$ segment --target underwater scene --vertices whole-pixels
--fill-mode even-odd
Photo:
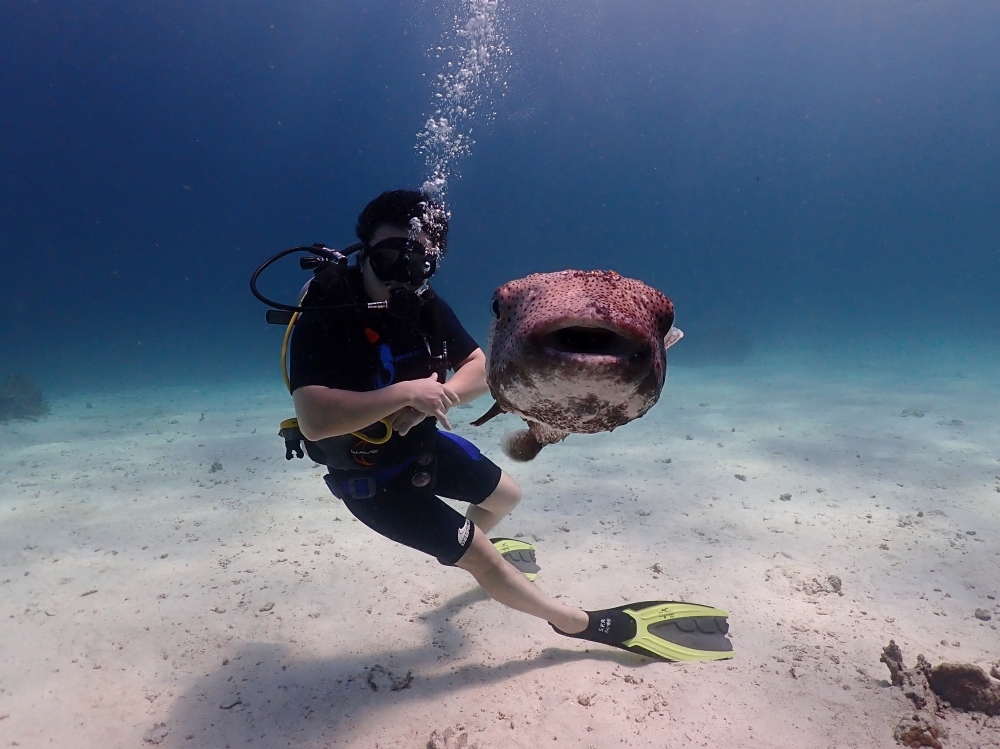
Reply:
[[[784,749],[1000,749],[1000,4],[981,0],[675,0],[335,0],[175,0],[7,0],[0,12],[0,747],[430,749],[689,747]]]

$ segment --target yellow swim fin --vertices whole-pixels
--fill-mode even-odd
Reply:
[[[529,581],[533,581],[540,569],[536,562],[535,548],[529,543],[517,539],[501,538],[493,538],[489,540],[501,555],[523,573]]]
[[[726,611],[698,604],[670,601],[646,601],[598,611],[588,611],[589,623],[583,632],[571,634],[562,631],[552,625],[555,631],[566,636],[609,645],[664,661],[698,661],[730,659],[734,657],[733,645],[727,637],[729,628]]]

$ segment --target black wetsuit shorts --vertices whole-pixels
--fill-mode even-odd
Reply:
[[[384,537],[435,557],[442,565],[454,565],[471,545],[475,528],[471,522],[439,498],[441,496],[478,505],[494,492],[501,478],[501,469],[486,457],[470,442],[456,435],[435,430],[434,451],[437,464],[433,492],[415,487],[411,481],[412,473],[405,471],[378,489],[372,498],[358,499],[347,496],[342,498],[349,511],[360,521]],[[326,480],[338,479],[336,470]]]

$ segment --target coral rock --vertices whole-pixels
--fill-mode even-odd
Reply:
[[[0,387],[0,421],[5,421],[11,419],[35,419],[40,416],[47,415],[50,411],[49,405],[43,398],[41,390],[30,380],[22,376],[13,374],[8,376],[6,380]]]
[[[940,697],[955,707],[970,711],[981,712],[991,716],[1000,715],[1000,685],[993,683],[984,670],[973,664],[943,663],[932,669],[928,679],[931,689]]]

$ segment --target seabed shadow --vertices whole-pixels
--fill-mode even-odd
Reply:
[[[381,725],[376,714],[387,707],[403,708],[412,703],[432,703],[468,688],[501,683],[549,666],[584,660],[597,660],[629,667],[640,667],[653,663],[652,659],[598,646],[586,652],[548,647],[530,659],[508,661],[497,665],[469,664],[441,674],[442,650],[430,641],[418,647],[320,659],[295,657],[289,645],[248,641],[215,670],[197,679],[184,693],[175,698],[170,717],[150,730],[161,746],[217,749],[250,746],[273,749],[301,746],[323,746],[362,723],[371,722],[373,729]],[[449,621],[457,610],[487,598],[480,588],[456,596],[428,614],[425,623],[431,639],[456,641],[465,636]],[[405,674],[412,670],[414,679],[404,688],[392,690],[384,678],[377,691],[368,683],[367,676],[376,664],[390,671],[398,683],[406,683]],[[428,677],[420,672],[433,668],[437,673]]]

